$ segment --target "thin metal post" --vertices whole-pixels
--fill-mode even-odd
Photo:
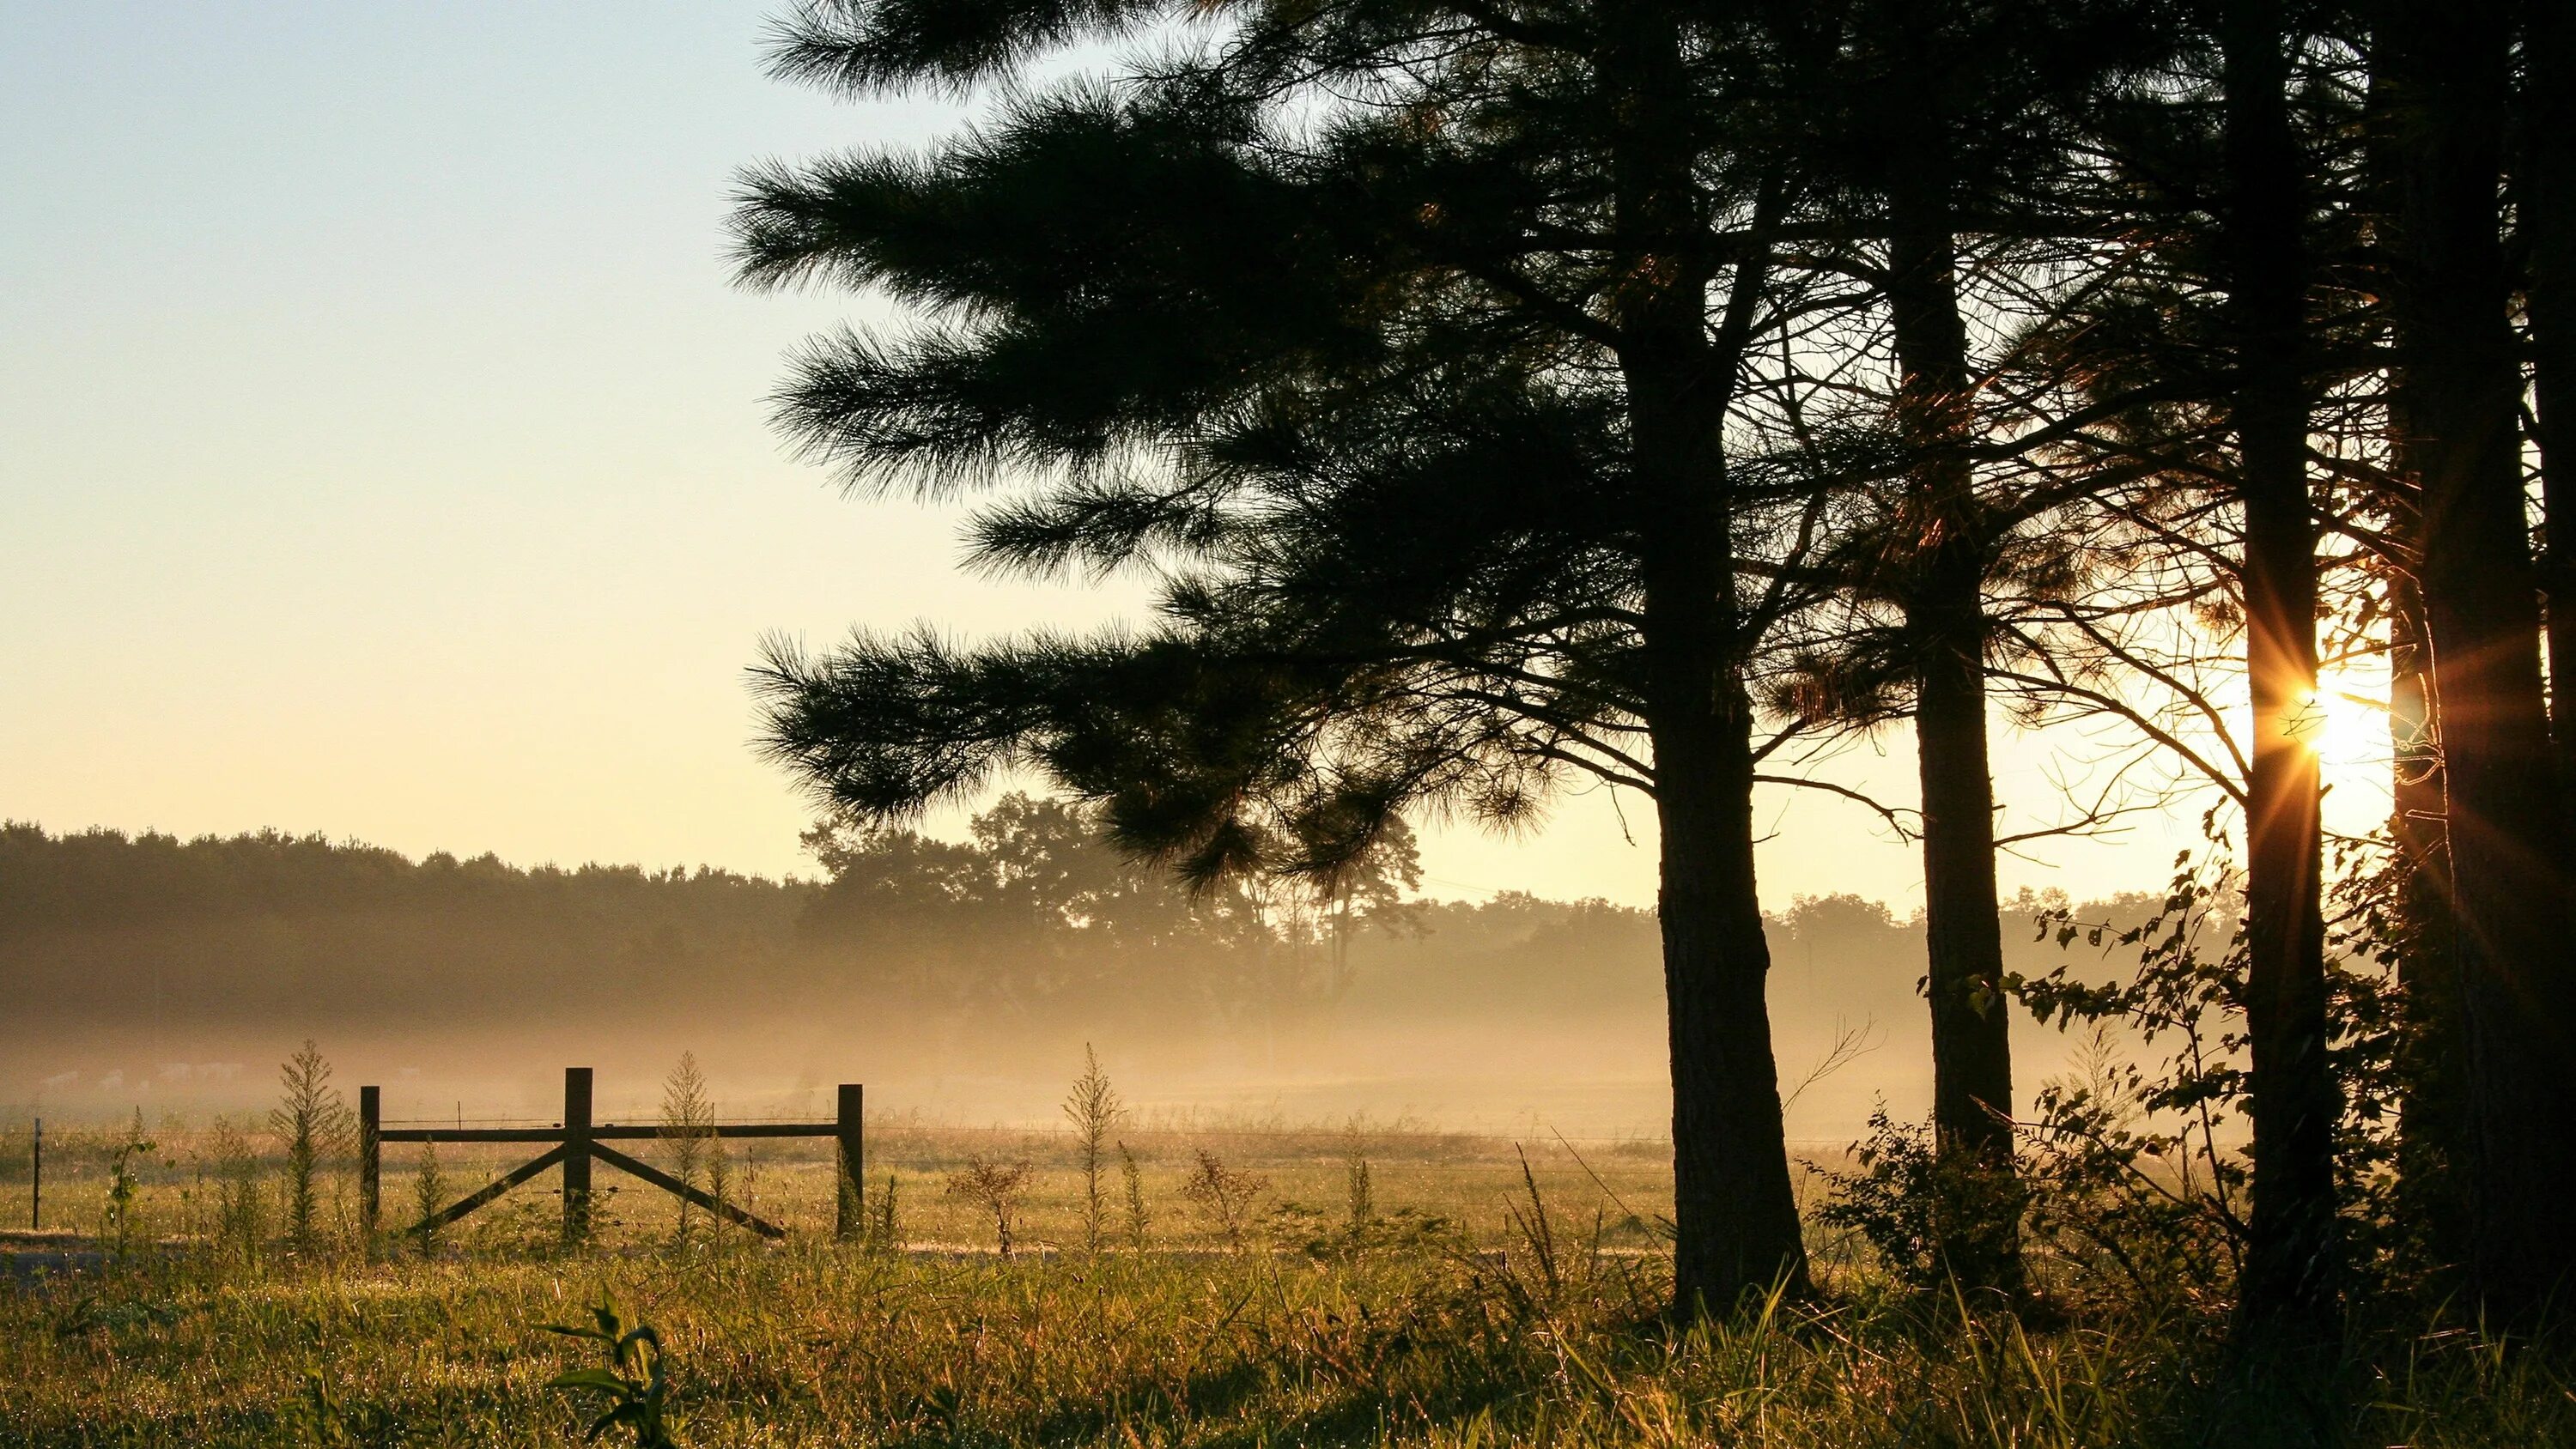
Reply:
[[[41,1230],[42,1161],[43,1139],[43,1122],[41,1117],[35,1117],[32,1138],[31,1187],[31,1211],[30,1224],[31,1230]]]
[[[566,1153],[562,1166],[563,1237],[567,1246],[581,1244],[589,1237],[592,1157],[589,1135],[592,1124],[593,1073],[590,1067],[566,1067],[563,1128]]]
[[[381,1115],[380,1086],[363,1084],[359,1090],[359,1187],[362,1239],[371,1249],[378,1232],[380,1209],[380,1148]]]
[[[836,1165],[839,1179],[837,1225],[838,1236],[845,1240],[856,1238],[864,1231],[863,1087],[859,1084],[839,1084],[837,1098]]]

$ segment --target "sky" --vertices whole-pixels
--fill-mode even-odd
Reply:
[[[1112,621],[1138,609],[1141,591],[988,580],[961,573],[957,507],[849,500],[779,444],[764,403],[799,339],[838,322],[900,323],[882,303],[840,294],[755,295],[730,283],[724,218],[742,166],[852,147],[918,146],[972,114],[972,101],[843,102],[767,80],[758,51],[774,3],[0,4],[0,465],[0,818],[196,835],[265,828],[567,866],[589,860],[812,873],[796,839],[813,812],[755,752],[745,667],[771,632],[827,644],[850,628],[931,624],[960,639]],[[1566,798],[1543,831],[1500,839],[1467,824],[1426,822],[1426,894],[1477,897],[1505,888],[1651,904],[1655,887],[1651,804],[1598,792]],[[1770,791],[1763,802],[1765,901],[1850,890],[1908,910],[1921,898],[1918,861],[1857,806]],[[2050,843],[2005,863],[2003,881],[2087,893],[2161,883],[2186,824],[2158,818],[2114,842]],[[2053,819],[2064,755],[2000,736],[1996,775],[2012,830]],[[1851,748],[1827,773],[1908,803],[1913,757],[1902,731]]]

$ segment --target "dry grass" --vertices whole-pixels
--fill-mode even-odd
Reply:
[[[1558,1153],[1534,1153],[1556,1253],[1548,1272],[1509,1221],[1529,1200],[1509,1145],[1370,1139],[1379,1211],[1411,1210],[1358,1251],[1332,1241],[1349,1142],[1330,1132],[1231,1157],[1274,1184],[1253,1251],[1223,1254],[1178,1194],[1190,1144],[1217,1146],[1205,1133],[1129,1134],[1149,1160],[1158,1250],[995,1259],[984,1252],[871,1253],[804,1233],[778,1247],[733,1234],[673,1245],[669,1202],[634,1189],[616,1198],[605,1243],[575,1256],[552,1247],[553,1200],[535,1184],[446,1258],[370,1260],[352,1249],[291,1262],[176,1254],[0,1293],[0,1441],[11,1445],[566,1444],[578,1441],[578,1410],[541,1385],[581,1356],[536,1326],[576,1320],[603,1293],[662,1331],[675,1371],[674,1411],[683,1443],[708,1445],[1611,1444],[2098,1446],[2300,1442],[2315,1427],[2337,1442],[2436,1446],[2576,1443],[2565,1358],[2454,1335],[2376,1340],[2321,1376],[2246,1384],[2208,1320],[2107,1318],[2040,1331],[1877,1299],[1861,1273],[1844,1274],[1835,1305],[1671,1331],[1650,1313],[1663,1289],[1650,1226],[1618,1231],[1613,1193],[1647,1219],[1662,1209],[1662,1167],[1634,1153],[1592,1159],[1599,1182]],[[991,1134],[880,1133],[876,1162],[905,1176],[905,1236],[916,1244],[973,1240],[972,1212],[936,1192],[941,1170],[996,1145]],[[1039,1240],[1080,1241],[1080,1180],[1047,1136],[997,1144],[1040,1163],[1030,1231]],[[777,1158],[758,1166],[764,1206],[809,1229],[829,1221],[831,1183],[818,1164]],[[183,1156],[149,1191],[146,1210],[179,1227],[193,1191]],[[497,1162],[447,1168],[460,1192]]]
[[[1512,1197],[1522,1189],[1516,1143],[1498,1138],[1397,1128],[1361,1131],[1215,1118],[1146,1123],[1117,1133],[1139,1160],[1157,1248],[1187,1251],[1224,1247],[1228,1236],[1185,1192],[1203,1150],[1268,1180],[1256,1210],[1267,1237],[1294,1246],[1340,1225],[1346,1213],[1348,1160],[1355,1149],[1372,1162],[1377,1212],[1392,1221],[1448,1223],[1478,1241],[1509,1236]],[[966,1251],[993,1246],[989,1212],[941,1192],[942,1183],[973,1159],[1032,1162],[1021,1244],[1041,1249],[1076,1249],[1085,1241],[1085,1193],[1077,1145],[1063,1129],[933,1127],[898,1118],[869,1124],[867,1177],[871,1193],[897,1178],[901,1239],[912,1246]],[[1565,1211],[1600,1212],[1605,1242],[1643,1248],[1658,1242],[1653,1224],[1669,1212],[1670,1149],[1660,1142],[1558,1144],[1529,1144],[1543,1190]],[[821,1142],[746,1140],[725,1143],[731,1199],[797,1233],[829,1233],[837,1211],[836,1180]],[[161,1149],[143,1162],[139,1220],[146,1235],[195,1239],[212,1233],[218,1186],[211,1131],[165,1122],[151,1131]],[[47,1131],[46,1226],[92,1231],[104,1210],[109,1154],[124,1128]],[[478,1256],[550,1251],[559,1223],[554,1174],[548,1172],[449,1231],[449,1246]],[[594,1169],[598,1247],[613,1252],[661,1244],[680,1222],[678,1200],[602,1165]],[[450,1196],[462,1196],[537,1153],[536,1146],[449,1144],[439,1146],[439,1167]],[[386,1227],[399,1227],[411,1211],[415,1147],[386,1146],[380,1193]],[[356,1232],[355,1180],[345,1165],[322,1182],[320,1214],[344,1242]],[[0,1228],[26,1223],[23,1137],[14,1178],[0,1179]],[[276,1160],[279,1144],[260,1134],[252,1140]],[[646,1143],[641,1155],[661,1163],[659,1144]]]

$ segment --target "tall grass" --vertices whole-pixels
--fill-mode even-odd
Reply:
[[[1647,1153],[1531,1151],[1449,1135],[1326,1129],[1273,1132],[1127,1121],[1115,1139],[1127,1218],[1115,1243],[1101,1234],[1102,1165],[1075,1135],[908,1127],[870,1135],[886,1186],[858,1243],[834,1241],[839,1174],[828,1148],[759,1158],[765,1206],[796,1234],[782,1246],[730,1231],[674,1237],[648,1188],[581,1254],[563,1250],[543,1181],[454,1226],[440,1255],[369,1255],[322,1217],[314,1249],[284,1254],[286,1224],[226,1210],[225,1181],[247,1161],[253,1188],[292,1167],[290,1138],[161,1126],[154,1154],[127,1154],[128,1208],[183,1237],[73,1275],[0,1289],[0,1445],[571,1444],[616,1399],[591,1344],[540,1333],[612,1300],[667,1353],[618,1371],[681,1445],[1680,1445],[1873,1446],[2522,1445],[2576,1444],[2570,1354],[2551,1342],[2509,1345],[2467,1328],[2384,1322],[2361,1329],[2332,1364],[2261,1372],[2226,1353],[2224,1283],[2164,1293],[2105,1293],[2069,1271],[2058,1294],[2021,1318],[1908,1282],[1858,1232],[1817,1229],[1829,1294],[1821,1304],[1768,1303],[1739,1318],[1674,1326],[1658,1313],[1669,1285],[1655,1222],[1670,1208],[1666,1168]],[[456,1145],[388,1168],[385,1192],[435,1200],[506,1170],[525,1149]],[[98,1222],[128,1128],[78,1138],[72,1204]],[[913,1193],[896,1219],[894,1167],[919,1180],[975,1174],[1010,1182],[964,1194]],[[548,1381],[593,1383],[588,1403],[546,1391]]]
[[[666,1078],[659,1129],[667,1170],[678,1180],[692,1187],[701,1187],[709,1169],[710,1148],[715,1128],[715,1110],[707,1080],[692,1052],[685,1052]],[[688,1199],[675,1197],[675,1238],[690,1237],[692,1206]]]
[[[0,1295],[0,1437],[13,1444],[180,1443],[221,1446],[302,1442],[316,1381],[354,1443],[568,1445],[591,1416],[545,1391],[547,1380],[590,1361],[536,1326],[576,1319],[604,1293],[656,1327],[669,1359],[668,1419],[689,1445],[948,1443],[1007,1445],[1334,1443],[1453,1445],[2099,1446],[2253,1444],[2541,1445],[2576,1442],[2566,1356],[2458,1332],[2360,1339],[2332,1370],[2287,1392],[2229,1365],[2216,1320],[2139,1315],[2042,1331],[1933,1302],[1860,1292],[1824,1309],[1773,1303],[1742,1319],[1669,1328],[1647,1311],[1662,1289],[1650,1264],[1571,1250],[1553,1278],[1512,1249],[1335,1255],[888,1256],[814,1239],[776,1249],[517,1261],[397,1261],[242,1278],[170,1263]]]
[[[1107,1239],[1108,1203],[1103,1178],[1109,1141],[1125,1110],[1120,1096],[1100,1066],[1096,1053],[1086,1044],[1084,1073],[1075,1081],[1061,1109],[1071,1128],[1083,1184],[1082,1211],[1084,1249],[1095,1253],[1101,1250]]]
[[[280,1068],[281,1100],[271,1114],[272,1130],[284,1141],[286,1157],[282,1207],[290,1243],[299,1250],[310,1252],[321,1246],[326,1231],[321,1208],[326,1175],[342,1162],[355,1139],[356,1121],[337,1088],[331,1085],[332,1069],[311,1039]]]

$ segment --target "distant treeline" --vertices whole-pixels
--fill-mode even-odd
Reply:
[[[779,881],[714,870],[529,867],[270,833],[190,840],[100,830],[58,835],[21,823],[0,828],[0,1050],[41,1078],[73,1043],[138,1042],[182,1059],[199,1044],[315,1034],[344,1041],[468,1034],[577,1043],[617,1034],[686,1043],[785,1021],[938,1058],[940,1071],[983,1071],[995,1052],[1100,1033],[1165,1042],[1177,1057],[1386,1037],[1546,1048],[1556,1069],[1603,1069],[1652,1050],[1661,1026],[1660,960],[1652,911],[1507,893],[1484,903],[1406,901],[1416,870],[1404,844],[1334,898],[1279,884],[1196,893],[1097,840],[1073,808],[1013,795],[976,818],[966,840],[820,826],[808,837],[824,876]],[[1875,1020],[1905,1052],[1918,1040],[1920,927],[1873,902],[1842,896],[1805,900],[1771,919],[1783,1073],[1793,1078],[1845,1026]],[[2025,966],[2054,965],[2055,950],[2032,945]]]

